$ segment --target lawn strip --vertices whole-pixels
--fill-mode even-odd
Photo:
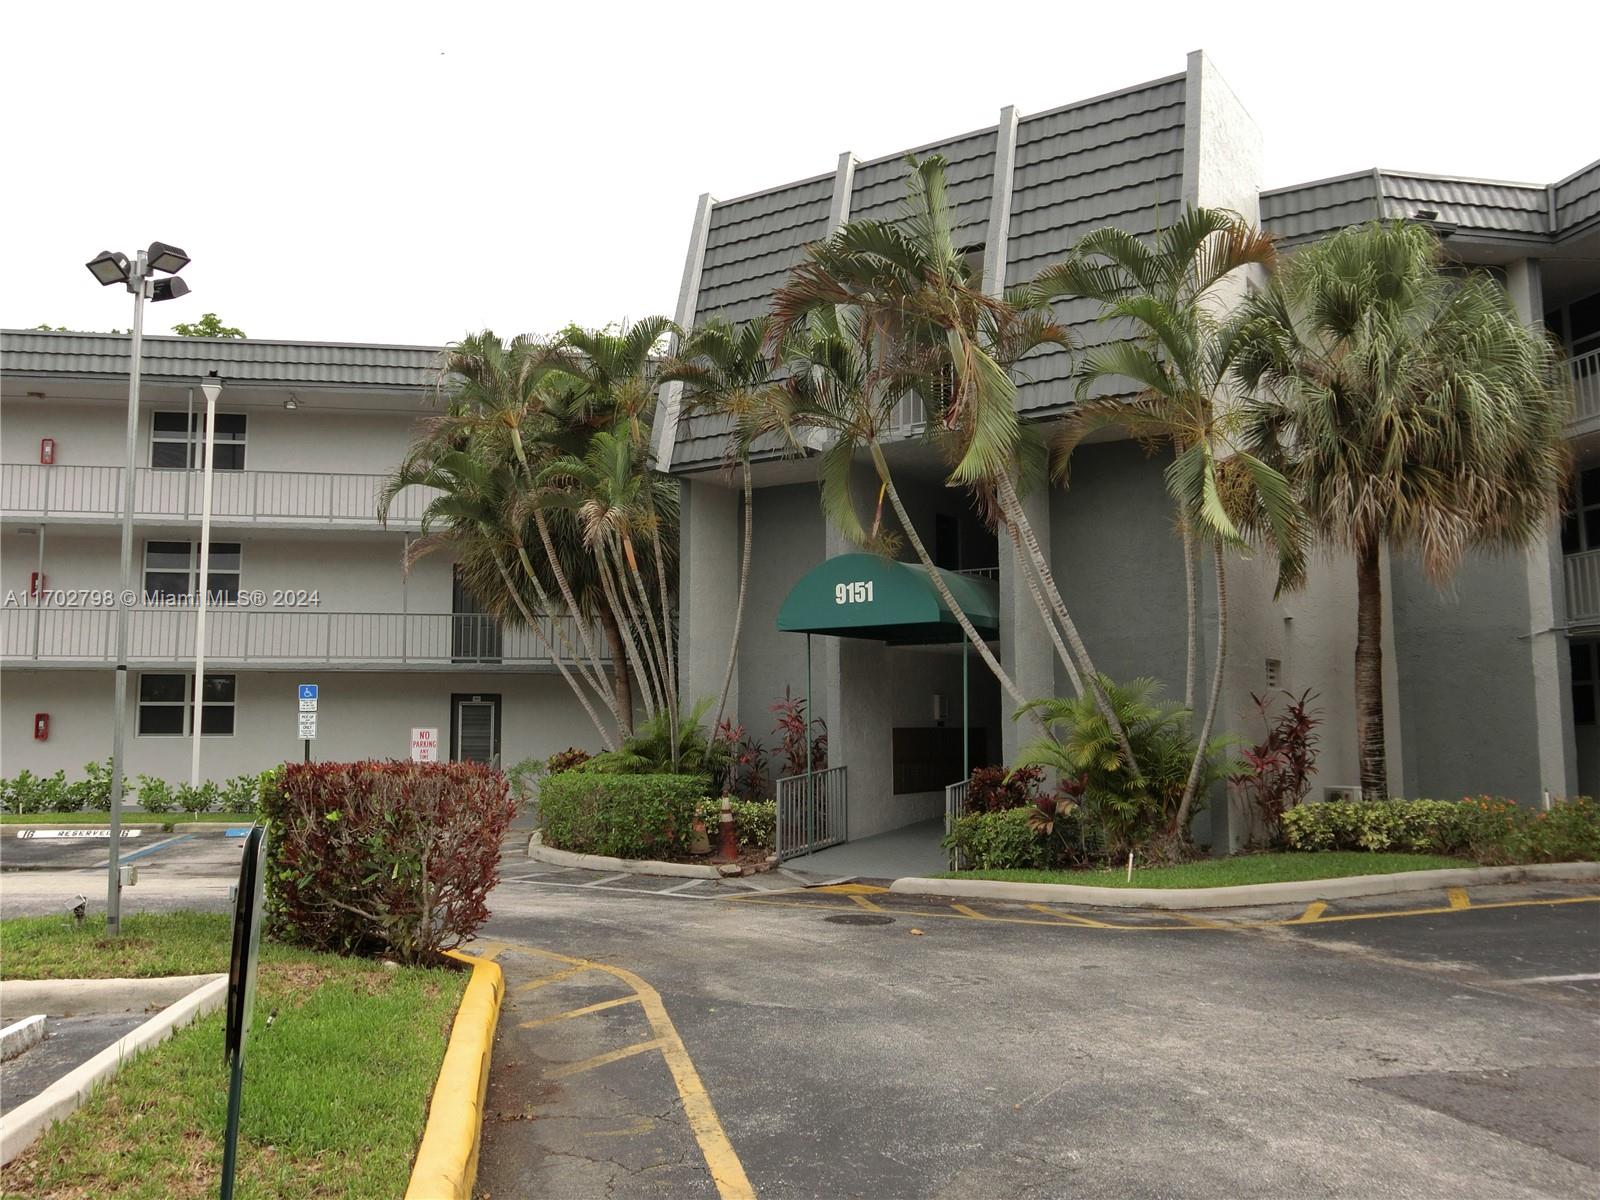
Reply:
[[[1295,852],[1248,854],[1161,867],[1135,867],[1129,880],[1125,867],[1081,870],[995,869],[940,873],[936,878],[990,880],[1119,888],[1202,888],[1338,878],[1349,876],[1472,867],[1477,864],[1463,859],[1424,854],[1349,852]]]

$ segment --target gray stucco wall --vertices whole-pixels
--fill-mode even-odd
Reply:
[[[816,486],[807,483],[757,489],[754,499],[754,528],[751,570],[738,663],[739,719],[752,734],[769,742],[773,719],[767,707],[789,687],[797,697],[805,692],[805,640],[801,635],[777,633],[777,610],[796,581],[824,558],[824,533]]]
[[[1538,798],[1540,773],[1535,705],[1527,634],[1529,625],[1527,580],[1521,558],[1468,557],[1449,592],[1440,594],[1424,577],[1414,560],[1393,554],[1390,578],[1402,724],[1405,737],[1404,794],[1448,798],[1489,792],[1530,802]]]
[[[1186,654],[1185,601],[1182,545],[1162,477],[1166,459],[1149,456],[1131,441],[1083,446],[1074,454],[1070,488],[1052,493],[1051,562],[1058,584],[1099,671],[1121,681],[1146,674],[1164,682],[1168,698],[1182,700]],[[1057,694],[1071,695],[1064,669],[1057,668]]]

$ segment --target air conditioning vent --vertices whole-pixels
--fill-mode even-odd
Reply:
[[[1361,799],[1361,789],[1359,785],[1329,785],[1322,788],[1322,799],[1326,801],[1353,802]]]

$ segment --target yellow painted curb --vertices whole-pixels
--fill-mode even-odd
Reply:
[[[429,1114],[405,1196],[409,1200],[470,1200],[478,1163],[479,1146],[492,1045],[504,992],[504,974],[498,963],[449,950],[448,956],[472,966],[472,975],[463,994],[429,1108]]]

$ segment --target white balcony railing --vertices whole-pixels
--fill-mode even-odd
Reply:
[[[1600,620],[1600,549],[1564,555],[1563,565],[1565,578],[1566,614],[1569,623],[1592,623]]]
[[[1595,349],[1572,358],[1569,363],[1576,395],[1573,416],[1575,423],[1600,418],[1600,349]]]
[[[207,660],[215,665],[297,663],[445,666],[455,664],[555,666],[538,634],[524,626],[502,626],[489,617],[470,614],[341,612],[314,610],[266,610],[219,607],[207,611]],[[0,656],[14,666],[26,661],[89,664],[112,662],[116,644],[116,608],[51,607],[0,608]],[[133,663],[193,662],[196,612],[188,607],[150,607],[131,610],[130,659]],[[562,632],[570,645],[581,648],[575,621],[569,617],[546,617],[541,624],[545,640],[559,647]],[[595,638],[604,654],[604,643],[596,630]]]
[[[387,475],[248,470],[213,472],[213,515],[217,521],[296,525],[377,525],[377,497]],[[6,517],[116,519],[121,513],[123,467],[110,466],[7,464],[0,468],[0,513]],[[148,519],[199,520],[203,498],[203,475],[197,471],[138,468],[135,473],[135,516]],[[395,498],[388,520],[395,527],[414,527],[437,492],[424,488],[408,488]]]

